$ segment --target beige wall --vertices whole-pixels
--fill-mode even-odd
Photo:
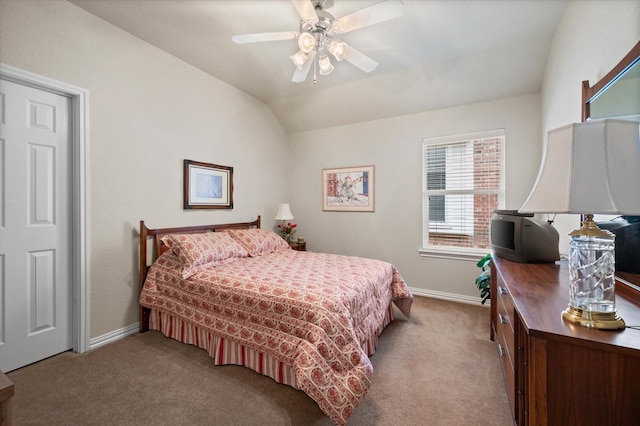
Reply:
[[[291,205],[300,228],[299,233],[304,235],[310,250],[373,257],[394,263],[411,288],[417,289],[417,294],[445,295],[470,300],[479,296],[474,283],[479,271],[475,261],[447,260],[421,257],[418,252],[422,245],[422,183],[421,144],[423,138],[451,135],[502,128],[506,130],[506,208],[517,209],[523,203],[533,184],[537,171],[537,160],[541,155],[541,135],[540,96],[536,94],[381,120],[295,134],[291,136]],[[323,212],[321,197],[321,169],[361,165],[375,165],[375,213]]]
[[[571,2],[567,8],[554,38],[547,66],[542,93],[542,127],[544,134],[549,130],[581,120],[581,96],[582,80],[588,80],[592,86],[611,70],[630,50],[640,39],[640,1],[591,1],[581,0]],[[579,226],[579,217],[574,215],[559,215],[555,220],[561,236],[560,253],[568,253],[568,233]]]
[[[418,252],[421,242],[421,138],[462,133],[504,127],[507,131],[506,209],[518,209],[528,195],[538,171],[546,130],[580,120],[581,81],[588,78],[592,84],[609,71],[640,38],[640,4],[636,1],[574,1],[569,6],[554,38],[542,94],[502,100],[419,114],[292,135],[292,183],[290,199],[299,224],[311,250],[360,255],[384,259],[395,263],[411,287],[428,294],[452,293],[453,297],[470,298],[477,297],[474,280],[479,271],[473,262],[419,257]],[[374,164],[376,168],[376,212],[371,214],[321,212],[321,168]],[[567,233],[575,227],[577,218],[568,215],[556,217],[556,225],[561,235],[561,253],[568,253]]]
[[[0,4],[0,62],[86,89],[90,92],[89,133],[90,246],[91,338],[99,336],[138,322],[137,244],[139,220],[144,219],[150,227],[175,226],[252,220],[260,213],[265,219],[265,226],[272,226],[278,203],[285,199],[286,181],[287,135],[265,104],[72,5],[61,1],[30,1],[2,0]],[[234,210],[182,211],[182,164],[183,158],[234,167]]]
[[[554,40],[542,93],[297,134],[287,135],[267,107],[261,102],[159,50],[68,3],[56,0],[44,1],[0,0],[0,62],[90,90],[90,148],[89,177],[90,201],[91,337],[96,337],[137,322],[137,229],[140,218],[153,227],[251,220],[260,213],[269,227],[279,202],[290,201],[301,235],[305,235],[310,250],[362,255],[394,262],[410,285],[420,292],[452,294],[464,298],[478,298],[473,281],[478,271],[474,262],[422,258],[417,252],[421,245],[421,138],[505,127],[507,136],[507,208],[517,209],[527,196],[536,175],[542,149],[543,131],[580,119],[580,81],[600,79],[640,38],[640,4],[636,2],[575,1],[570,4]],[[370,164],[376,167],[376,213],[343,213],[321,212],[321,168]],[[234,210],[223,211],[182,211],[182,162],[184,158],[234,166]]]

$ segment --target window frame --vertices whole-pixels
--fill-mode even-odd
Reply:
[[[473,235],[473,231],[460,232],[460,228],[451,227],[440,232],[430,229],[432,224],[429,220],[429,195],[445,195],[466,194],[472,196],[479,194],[498,194],[498,209],[503,209],[505,205],[505,181],[506,133],[505,129],[494,129],[490,130],[432,138],[422,138],[422,187],[423,205],[422,209],[423,225],[422,247],[419,251],[421,256],[466,260],[477,260],[478,256],[484,256],[491,249],[485,248],[450,246],[429,244],[429,235],[434,233],[443,234],[466,235]],[[457,143],[462,144],[472,144],[476,140],[487,139],[497,137],[502,137],[500,155],[500,181],[498,190],[477,189],[473,188],[469,189],[444,190],[427,190],[427,150],[431,147],[439,145],[451,146]],[[472,154],[471,167],[476,159]],[[473,215],[470,221],[473,222]],[[447,214],[445,210],[445,219]]]

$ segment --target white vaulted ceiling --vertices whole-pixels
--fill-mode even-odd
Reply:
[[[316,85],[310,77],[303,83],[291,83],[294,66],[288,57],[297,51],[296,40],[278,41],[242,45],[231,42],[231,35],[238,34],[298,30],[299,16],[290,0],[69,0],[74,4],[151,44],[267,103],[289,133],[395,116],[500,98],[540,92],[551,40],[567,4],[564,0],[404,0],[402,17],[344,34],[340,38],[379,63],[377,69],[367,74],[346,61],[334,62],[335,69],[332,74],[319,77]],[[326,10],[337,18],[380,2],[376,0],[334,0],[334,6]]]

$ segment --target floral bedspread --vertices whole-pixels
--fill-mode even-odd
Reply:
[[[140,299],[140,305],[177,316],[199,327],[205,327],[213,333],[277,358],[293,367],[296,375],[296,385],[316,401],[321,409],[337,424],[345,424],[370,386],[373,368],[362,344],[379,330],[391,300],[408,317],[413,297],[406,284],[393,265],[378,260],[327,254],[285,250],[253,258],[249,257],[212,267],[183,281],[178,258],[170,251],[160,256],[150,269]]]

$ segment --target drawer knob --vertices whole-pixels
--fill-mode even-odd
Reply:
[[[497,344],[499,353],[499,356],[502,357],[504,356],[504,352],[503,347],[499,344]]]
[[[499,294],[504,295],[509,293],[507,291],[506,288],[502,287],[498,287],[498,290]]]
[[[498,314],[499,322],[503,324],[509,322],[509,320],[508,316],[503,316],[502,314]]]

